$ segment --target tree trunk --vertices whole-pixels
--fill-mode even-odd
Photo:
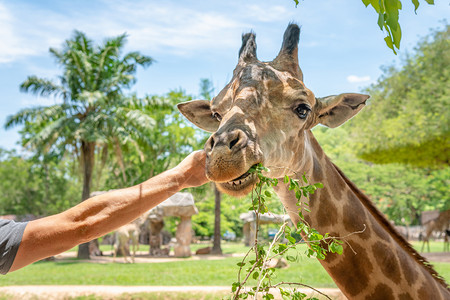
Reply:
[[[88,199],[90,194],[90,188],[92,180],[92,176],[94,164],[95,155],[95,143],[91,142],[82,142],[81,147],[82,156],[83,172],[83,182],[82,201]],[[79,245],[78,250],[78,256],[77,254],[78,259],[90,259],[89,242]]]
[[[211,249],[211,254],[222,254],[221,243],[221,231],[220,227],[221,210],[220,204],[221,206],[221,194],[216,185],[214,185],[215,197],[215,213],[214,234],[214,241],[212,251]]]

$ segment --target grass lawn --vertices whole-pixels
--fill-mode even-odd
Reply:
[[[220,260],[186,260],[162,263],[117,264],[109,263],[105,264],[83,263],[74,260],[62,262],[37,262],[27,267],[2,277],[0,281],[0,286],[15,285],[159,285],[166,286],[189,285],[208,285],[229,286],[237,280],[238,268],[236,264],[243,259],[239,257],[228,257]],[[289,268],[277,270],[277,281],[297,281],[317,287],[335,287],[334,283],[321,266],[317,260],[305,258],[296,263],[291,263]],[[244,253],[247,247],[237,243],[223,243],[223,253]],[[448,282],[450,279],[450,263],[436,263],[435,268]],[[431,246],[434,249],[439,249],[443,243]],[[204,247],[206,245],[194,245],[192,249]]]
[[[236,265],[242,258],[231,257],[221,260],[191,260],[163,263],[143,264],[99,264],[71,262],[39,262],[3,277],[0,282],[0,286],[9,285],[161,285],[166,286],[189,285],[213,285],[230,286],[237,278],[238,267]],[[278,271],[278,279],[289,281],[294,279],[319,287],[331,287],[335,285],[317,261],[306,259],[299,263],[292,264],[289,268]]]
[[[444,242],[430,241],[429,246],[430,244],[430,252],[443,252],[444,250]],[[412,241],[411,243],[414,248],[419,252],[421,252],[423,242],[416,241]],[[424,247],[424,252],[428,252],[428,248],[426,244]]]

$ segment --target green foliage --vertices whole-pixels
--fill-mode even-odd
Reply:
[[[295,251],[298,246],[306,241],[309,247],[306,252],[307,258],[314,257],[324,260],[328,252],[343,254],[343,242],[327,234],[323,235],[309,225],[304,218],[303,211],[309,211],[308,206],[309,195],[314,193],[317,189],[323,187],[321,183],[309,184],[305,174],[298,180],[285,176],[283,182],[289,189],[295,193],[298,208],[297,212],[300,220],[294,228],[289,227],[287,221],[282,225],[267,248],[258,238],[259,226],[259,215],[269,211],[265,200],[272,198],[272,193],[267,190],[263,191],[263,186],[274,187],[278,185],[279,180],[275,178],[268,178],[261,173],[270,171],[259,164],[252,167],[248,172],[256,174],[258,180],[252,192],[252,206],[248,209],[254,211],[256,218],[256,232],[254,245],[237,265],[239,267],[238,280],[232,284],[233,299],[246,299],[251,296],[255,299],[260,296],[264,299],[275,299],[269,289],[278,287],[283,299],[305,299],[307,295],[299,292],[294,288],[285,291],[282,286],[294,287],[299,286],[307,287],[330,299],[329,297],[308,285],[294,281],[274,283],[277,277],[275,273],[276,269],[269,266],[270,261],[279,257],[284,257],[291,262],[299,261],[299,252]],[[248,289],[247,284],[250,279],[256,280],[256,285]],[[297,240],[293,235],[302,236]],[[287,241],[282,243],[282,236]],[[245,273],[241,275],[245,269]]]
[[[448,192],[448,187],[450,183],[450,168],[434,169],[418,168],[400,164],[393,164],[377,165],[357,158],[353,145],[358,142],[349,131],[353,132],[352,123],[338,128],[329,129],[320,125],[314,129],[314,134],[326,153],[362,191],[366,194],[389,219],[400,225],[410,225],[419,224],[421,211],[438,209],[443,210],[450,208],[450,200]]]
[[[107,160],[111,162],[105,167],[108,169],[106,181],[103,188],[106,189],[118,188],[137,184],[172,167],[200,145],[196,136],[196,130],[191,126],[187,122],[179,113],[176,108],[176,104],[182,102],[192,100],[191,96],[187,95],[182,90],[172,91],[162,96],[147,96],[140,99],[134,96],[131,108],[125,108],[133,112],[138,111],[153,123],[145,128],[136,129],[139,135],[135,140],[129,139],[127,143],[122,144],[121,149],[126,155],[123,156],[121,161],[115,160],[111,157]],[[111,156],[115,156],[114,145],[109,145],[108,152]],[[123,168],[125,176],[121,173]],[[124,136],[126,142],[126,136]]]
[[[395,49],[400,49],[400,43],[402,35],[401,27],[399,21],[399,12],[402,8],[402,2],[399,0],[361,0],[366,7],[371,6],[375,11],[378,15],[377,23],[380,29],[385,31],[387,35],[384,39],[388,47],[396,54],[397,54]],[[411,0],[415,7],[414,12],[416,13],[419,6],[420,5],[419,0]],[[434,4],[434,0],[425,0],[428,4],[432,5]],[[297,6],[299,4],[299,0],[294,0]]]
[[[400,69],[390,66],[384,69],[384,73],[377,83],[368,88],[366,92],[371,95],[370,102],[361,115],[350,122],[353,133],[357,142],[358,155],[364,159],[377,163],[404,163],[422,167],[449,167],[450,157],[450,113],[448,108],[450,104],[450,25],[446,24],[442,30],[435,30],[420,42],[412,55],[408,55],[404,60]]]
[[[134,96],[125,96],[123,91],[130,88],[136,81],[135,74],[138,66],[148,67],[152,62],[152,58],[142,55],[138,52],[132,52],[122,55],[126,40],[126,34],[106,39],[102,45],[95,45],[83,32],[75,31],[73,37],[64,42],[62,49],[51,48],[50,53],[63,70],[58,82],[30,75],[20,86],[22,91],[44,96],[54,96],[61,99],[62,103],[46,107],[36,107],[24,109],[12,116],[8,117],[5,125],[6,129],[19,124],[25,125],[21,131],[23,145],[38,156],[47,155],[62,157],[67,153],[79,159],[84,172],[82,200],[88,198],[93,170],[96,156],[101,156],[103,166],[109,149],[113,148],[125,179],[122,150],[121,146],[128,143],[138,148],[140,142],[146,141],[145,132],[154,126],[154,120],[139,109],[148,104],[148,99],[139,100]]]
[[[7,151],[0,148],[0,192],[0,215],[11,214],[22,216],[26,215],[43,216],[58,213],[72,206],[78,202],[78,194],[80,187],[80,183],[77,178],[73,173],[73,168],[68,161],[64,160],[60,162],[53,157],[45,157],[45,161],[34,157],[28,158],[18,154],[14,151]]]

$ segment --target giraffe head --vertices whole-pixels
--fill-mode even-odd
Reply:
[[[358,94],[344,94],[322,98],[316,98],[311,90],[304,86],[303,75],[298,63],[298,45],[300,29],[296,24],[290,24],[285,32],[281,49],[276,58],[270,62],[262,62],[257,59],[256,52],[255,33],[243,34],[241,48],[239,52],[239,59],[231,80],[212,101],[196,100],[178,104],[178,108],[192,123],[202,129],[213,133],[204,146],[207,154],[206,170],[208,178],[216,183],[220,190],[231,195],[242,196],[250,192],[257,179],[255,175],[247,172],[253,165],[261,163],[270,169],[268,176],[279,177],[292,174],[293,170],[302,172],[312,165],[311,147],[307,132],[319,123],[329,127],[339,126],[362,109],[369,96]]]

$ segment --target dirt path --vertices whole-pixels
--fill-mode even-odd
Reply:
[[[148,293],[159,293],[164,292],[175,293],[204,293],[213,294],[213,293],[226,295],[230,291],[230,287],[226,286],[86,286],[14,286],[0,287],[0,295],[7,295],[9,300],[51,300],[68,299],[83,296],[94,295],[103,299],[113,299],[123,294]],[[330,289],[324,288],[319,290],[333,299],[345,300],[346,299],[338,289]],[[318,296],[318,294],[306,289],[299,289],[303,292],[309,295],[313,295]],[[282,299],[277,291],[272,291],[276,298],[274,299]],[[186,298],[186,294],[182,295]]]
[[[51,300],[68,299],[82,296],[95,295],[104,299],[113,299],[123,294],[148,293],[205,293],[209,294],[216,293],[225,294],[230,291],[230,286],[103,286],[85,285],[81,286],[65,285],[60,286],[10,286],[0,287],[0,299],[2,295],[9,295],[4,299],[13,300]],[[171,257],[155,258],[148,257],[147,253],[141,252],[136,257],[136,263],[157,263],[192,260],[219,260],[229,256],[241,256],[239,255],[218,256],[212,255],[193,256],[190,258],[175,258]],[[450,253],[438,253],[420,253],[431,262],[441,262],[450,263]],[[324,288],[319,290],[332,298],[341,300],[346,299],[338,289],[330,289]],[[104,256],[95,257],[85,262],[94,263],[111,263],[113,259],[107,250]],[[62,261],[76,257],[76,252],[66,252],[56,257],[56,260]],[[116,259],[116,263],[125,263],[122,257]],[[311,295],[311,290],[305,289],[301,291]],[[276,299],[282,299],[275,291]]]

